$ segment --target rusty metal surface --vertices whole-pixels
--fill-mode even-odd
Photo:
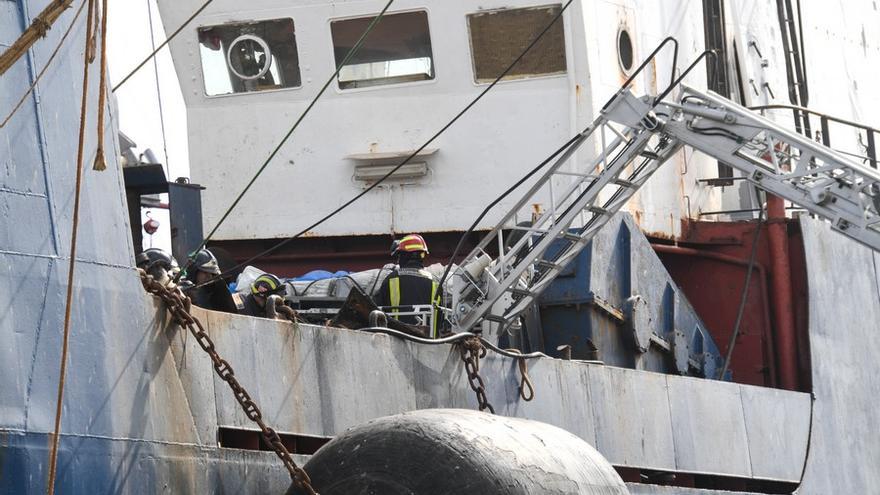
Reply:
[[[282,494],[289,483],[289,479],[273,453],[230,449],[219,449],[188,443],[138,441],[130,438],[112,438],[84,435],[63,435],[60,443],[58,481],[61,492],[74,494],[109,493],[124,495],[218,493],[244,495],[256,493]],[[48,435],[43,433],[0,432],[0,494],[19,495],[45,493],[39,487],[45,480],[47,464],[41,460],[47,455]],[[306,458],[295,455],[297,463],[305,464]]]
[[[263,414],[258,405],[236,377],[233,366],[229,362],[222,358],[213,341],[207,333],[201,321],[190,313],[191,302],[181,289],[174,285],[166,285],[148,275],[142,270],[138,270],[144,289],[161,300],[172,319],[173,324],[187,330],[210,359],[217,376],[227,384],[235,399],[248,419],[259,427],[262,437],[282,462],[289,473],[294,485],[308,495],[316,495],[308,475],[293,459],[276,430],[266,424]]]
[[[470,387],[475,394],[479,411],[487,411],[494,414],[495,410],[488,400],[485,389],[485,383],[479,372],[480,360],[486,356],[486,349],[482,345],[478,338],[472,337],[458,345],[462,361],[464,365]]]
[[[529,373],[537,391],[535,401],[525,402],[519,396],[520,375],[516,360],[490,353],[479,363],[487,398],[499,414],[542,420],[571,431],[592,444],[614,465],[673,471],[686,471],[749,478],[753,476],[791,482],[799,479],[808,432],[809,398],[806,394],[568,361],[543,358],[529,361]],[[419,408],[452,407],[475,409],[479,406],[468,384],[458,351],[449,346],[422,346],[385,335],[256,319],[205,311],[209,316],[207,329],[231,362],[255,362],[255,369],[239,372],[271,420],[281,431],[307,435],[335,436],[348,427],[373,418]],[[215,387],[216,425],[241,428],[247,421],[217,383]],[[209,366],[197,355],[188,355],[188,368]],[[786,404],[785,416],[763,414],[776,404]],[[738,462],[720,462],[727,451]],[[782,418],[788,418],[784,429],[778,427]]]
[[[693,488],[675,487],[662,486],[645,484],[627,483],[627,487],[629,491],[630,495],[753,495],[752,492],[735,492],[723,490],[697,489]]]

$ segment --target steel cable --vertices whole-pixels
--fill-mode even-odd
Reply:
[[[112,91],[115,92],[155,56],[160,51],[167,45],[185,28],[203,11],[214,1],[212,0],[208,0],[198,9],[183,23],[158,47],[156,48],[126,76],[123,79],[120,83],[113,87]]]
[[[729,342],[723,365],[718,376],[718,380],[723,380],[724,376],[728,370],[736,340],[739,334],[741,324],[748,296],[751,279],[756,260],[758,245],[760,238],[761,231],[764,221],[764,207],[761,206],[758,217],[749,258],[744,285],[732,333]],[[760,193],[756,187],[756,194],[760,202]]]
[[[368,36],[379,23],[395,0],[388,0],[384,8],[370,23],[357,41],[338,65],[336,69],[326,81],[320,90],[265,160],[243,189],[221,217],[217,223],[210,232],[202,241],[196,251],[204,248],[242,199],[256,181],[265,170],[280,150],[284,146],[330,85],[338,76],[341,70],[360,49]],[[310,229],[311,227],[297,235],[301,235]]]
[[[474,222],[461,237],[448,262],[440,281],[441,288],[447,278],[453,262],[460,252],[466,240],[473,232],[485,216],[502,200],[510,194],[556,157],[565,151],[586,133],[590,131],[589,127],[573,137],[550,155],[536,167],[530,171],[501,195],[491,202],[480,214]],[[672,69],[670,79],[670,88],[676,84],[675,69],[678,57],[678,41],[672,37],[667,37],[655,47],[653,51],[627,79],[618,90],[605,104],[602,109],[606,109],[614,100],[620,92],[628,88],[640,73],[667,44],[671,43],[674,47]]]
[[[377,187],[408,163],[447,130],[475,105],[507,75],[531,50],[553,26],[561,17],[574,0],[568,0],[561,9],[548,24],[522,52],[492,82],[438,131],[422,145],[375,182],[334,210],[309,226],[292,236],[257,254],[238,264],[215,278],[220,278],[263,257],[272,253],[332,218]],[[210,234],[200,247],[204,247],[211,236]],[[227,212],[223,219],[229,216]]]

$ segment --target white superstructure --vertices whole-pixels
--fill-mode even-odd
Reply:
[[[551,30],[528,67],[530,73],[502,82],[394,180],[378,188],[312,234],[330,236],[464,230],[494,197],[595,118],[597,111],[647,54],[668,35],[680,42],[679,67],[672,68],[671,50],[664,51],[636,82],[634,92],[654,92],[668,84],[672,70],[679,71],[705,49],[708,28],[721,30],[729,94],[746,106],[791,103],[777,2],[575,0],[563,16],[563,36]],[[363,59],[348,65],[328,90],[215,237],[222,240],[289,237],[362,190],[374,178],[434,134],[489,83],[486,76],[522,49],[516,40],[538,32],[564,3],[529,0],[445,1],[398,0],[361,51]],[[171,46],[187,109],[192,180],[203,185],[205,226],[211,228],[332,73],[342,55],[385,3],[381,0],[280,2],[216,0]],[[873,1],[839,3],[782,1],[801,11],[810,108],[878,126],[880,94],[866,91],[880,78],[880,11]],[[751,208],[752,197],[738,186],[712,188],[699,180],[718,177],[718,162],[689,151],[680,153],[628,205],[645,232],[674,237],[680,233],[682,220],[699,217],[700,212]],[[198,2],[158,0],[167,29],[181,25]],[[247,74],[235,57],[237,49],[265,55],[268,48],[270,62]],[[865,154],[854,131],[836,131],[834,145]],[[707,88],[707,68],[699,66],[685,82],[697,88]],[[723,5],[724,18],[706,28],[709,5]],[[599,142],[574,157],[580,165],[593,158]],[[790,127],[793,113],[778,110],[770,115]],[[509,204],[503,204],[481,226],[491,226]],[[564,49],[564,62],[555,59]]]

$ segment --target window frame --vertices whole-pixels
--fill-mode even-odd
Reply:
[[[364,87],[344,88],[340,86],[338,75],[334,77],[334,89],[337,94],[348,94],[380,90],[396,89],[422,85],[437,84],[439,76],[436,62],[437,58],[433,41],[431,11],[428,7],[415,7],[386,13],[385,17],[392,15],[422,12],[426,15],[429,39],[431,43],[431,60],[434,77],[430,79],[373,85]],[[330,70],[335,72],[336,68],[335,51],[335,45],[333,40],[332,23],[342,21],[377,17],[379,13],[358,14],[328,18],[326,24],[326,32],[330,49]]]
[[[259,18],[243,20],[235,20],[223,21],[212,23],[200,24],[195,27],[195,52],[198,58],[199,63],[198,65],[201,76],[201,92],[203,97],[207,99],[225,98],[232,97],[242,97],[266,94],[272,94],[281,92],[302,90],[305,86],[305,78],[303,75],[302,53],[300,51],[301,46],[298,34],[296,19],[291,15],[281,15],[273,17]],[[239,24],[254,24],[271,21],[277,21],[279,20],[289,20],[293,23],[294,31],[294,40],[298,58],[298,68],[300,75],[300,80],[299,85],[280,88],[267,89],[258,91],[234,92],[212,95],[207,94],[206,79],[203,60],[201,54],[201,43],[199,40],[199,30],[205,28],[211,28],[221,26],[227,26]],[[225,61],[228,54],[224,54]]]
[[[490,85],[493,81],[478,81],[474,47],[472,41],[471,29],[469,17],[476,14],[517,10],[556,7],[563,8],[564,2],[534,5],[501,7],[482,9],[465,13],[463,18],[467,35],[467,46],[469,54],[471,70],[471,83],[477,87]],[[498,84],[516,83],[530,81],[560,78],[570,78],[572,69],[570,53],[572,50],[569,25],[569,15],[566,10],[559,19],[562,24],[565,67],[565,71],[535,75],[506,77],[499,80]]]

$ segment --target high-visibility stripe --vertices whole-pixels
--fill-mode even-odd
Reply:
[[[438,338],[438,325],[439,309],[438,311],[439,302],[437,299],[437,295],[438,283],[432,280],[431,298],[430,300],[433,307],[432,310],[432,319],[431,338]]]
[[[401,293],[400,292],[400,281],[399,277],[393,277],[389,279],[389,291],[391,306],[393,307],[392,314],[396,319],[399,315],[399,309]]]

